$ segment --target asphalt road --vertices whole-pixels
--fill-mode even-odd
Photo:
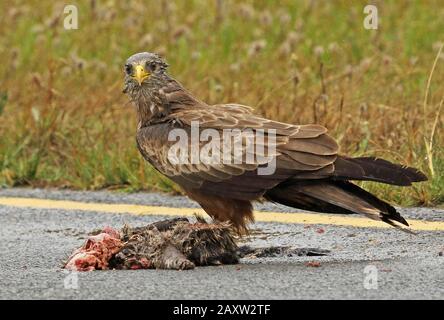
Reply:
[[[254,223],[251,237],[244,240],[244,244],[256,247],[287,246],[298,248],[316,248],[330,250],[329,255],[318,257],[303,256],[243,259],[239,265],[197,268],[189,271],[151,270],[123,271],[100,271],[73,274],[65,272],[60,268],[63,260],[77,247],[82,244],[88,232],[106,225],[120,228],[125,222],[134,225],[144,225],[165,217],[154,215],[139,216],[127,214],[5,206],[0,205],[0,299],[220,299],[444,299],[444,231],[421,231],[415,236],[392,229],[360,228],[345,226],[290,224],[267,222]],[[147,205],[195,208],[194,204],[185,198],[146,193],[130,194],[106,192],[81,192],[16,189],[0,189],[0,197],[26,197],[100,203],[127,203]],[[406,218],[433,221],[444,221],[444,210],[418,208],[400,209]],[[257,210],[288,212],[295,211],[288,208],[269,204],[256,205]],[[313,262],[320,264],[317,268]]]

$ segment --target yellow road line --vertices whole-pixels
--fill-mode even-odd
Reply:
[[[122,204],[88,203],[84,202],[40,199],[34,198],[0,197],[0,205],[16,207],[23,207],[53,209],[72,210],[91,211],[107,213],[126,213],[136,215],[152,215],[175,216],[192,216],[196,213],[200,214],[204,214],[203,209],[187,208],[181,208],[153,206]],[[255,211],[255,220],[261,222],[272,222],[302,224],[315,224],[375,228],[392,228],[383,222],[352,216],[344,216],[327,214],[303,213],[283,213],[277,212]],[[408,219],[412,230],[431,231],[444,231],[444,221],[428,221]]]

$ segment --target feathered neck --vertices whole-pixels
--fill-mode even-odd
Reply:
[[[155,123],[161,122],[167,119],[169,115],[180,109],[196,106],[207,105],[197,99],[178,82],[171,78],[169,78],[161,83],[149,82],[151,83],[145,83],[140,87],[132,87],[127,92],[130,96],[137,110],[139,127],[143,127]]]

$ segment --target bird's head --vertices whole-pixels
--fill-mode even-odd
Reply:
[[[124,91],[125,93],[139,90],[152,88],[163,81],[166,75],[166,71],[168,64],[157,54],[146,52],[141,52],[133,55],[127,59],[124,69],[125,75],[125,87]]]
[[[127,94],[135,107],[136,107],[140,122],[144,124],[148,123],[153,119],[158,119],[170,114],[173,109],[185,108],[194,105],[203,105],[205,104],[195,98],[177,81],[169,76],[166,71],[168,64],[157,54],[145,52],[135,54],[128,58],[125,64],[125,86],[123,92]]]

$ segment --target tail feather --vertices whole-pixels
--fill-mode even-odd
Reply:
[[[397,229],[410,234],[416,235],[416,233],[411,230],[403,225],[401,225],[395,221],[388,219],[384,217],[382,217],[381,220],[382,221],[392,226],[393,227],[397,228]]]
[[[413,182],[426,181],[427,177],[417,169],[396,164],[394,164],[386,160],[373,157],[367,157],[349,158],[340,156],[335,162],[335,170],[332,177],[338,180],[367,180],[402,186],[410,186]]]
[[[277,186],[266,193],[265,197],[269,200],[289,206],[306,210],[329,213],[338,213],[351,214],[353,213],[362,214],[372,219],[382,221],[400,229],[406,229],[398,224],[409,226],[407,221],[399,214],[393,206],[355,185],[347,181],[317,180],[319,181],[299,182],[294,182]]]

